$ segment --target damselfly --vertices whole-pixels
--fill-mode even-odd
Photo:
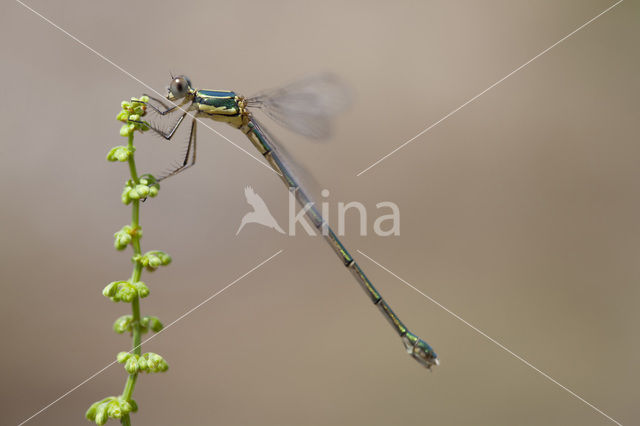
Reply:
[[[165,130],[152,123],[147,123],[151,129],[166,139],[170,141],[191,110],[194,114],[191,122],[189,139],[184,159],[179,165],[156,180],[160,181],[176,174],[194,165],[196,160],[196,117],[206,117],[226,123],[242,131],[295,195],[296,199],[303,207],[307,206],[306,216],[323,235],[345,266],[349,269],[371,300],[380,310],[400,336],[408,353],[427,369],[438,364],[437,355],[427,343],[409,331],[376,289],[328,225],[294,175],[285,151],[257,120],[251,112],[252,108],[260,108],[271,118],[298,133],[311,138],[324,138],[328,135],[330,119],[346,106],[347,98],[344,87],[338,79],[328,74],[321,74],[297,82],[285,87],[267,92],[251,98],[242,97],[232,91],[220,90],[196,90],[186,76],[172,77],[166,98],[179,104],[169,107],[160,99],[148,97],[159,104],[147,103],[151,109],[163,117],[173,111],[182,111],[177,121]]]

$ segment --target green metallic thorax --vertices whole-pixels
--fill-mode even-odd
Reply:
[[[197,90],[194,95],[194,102],[199,113],[206,115],[217,121],[226,122],[235,127],[238,128],[245,124],[247,114],[244,107],[244,98],[237,96],[235,92],[231,91]]]

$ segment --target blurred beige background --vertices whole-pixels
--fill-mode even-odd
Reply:
[[[639,335],[640,178],[638,132],[640,81],[638,1],[626,1],[361,177],[355,174],[611,5],[613,1],[576,1],[217,2],[103,2],[30,0],[28,4],[151,86],[164,91],[170,72],[187,74],[199,88],[229,88],[248,95],[323,69],[339,73],[358,93],[352,109],[339,118],[329,144],[310,144],[273,124],[268,126],[330,192],[329,203],[361,201],[374,213],[377,201],[393,200],[401,208],[401,237],[359,237],[354,214],[344,240],[353,253],[363,251],[623,424],[638,423]],[[140,406],[133,425],[603,425],[611,422],[369,261],[355,257],[409,328],[433,345],[443,363],[430,374],[408,357],[397,337],[323,241],[302,235],[293,239],[253,224],[234,236],[241,218],[248,210],[242,188],[252,184],[281,223],[287,219],[286,191],[275,175],[201,125],[197,167],[164,184],[159,197],[142,205],[143,250],[164,249],[175,257],[171,267],[143,277],[153,292],[142,303],[142,311],[168,323],[282,248],[282,254],[144,346],[144,350],[163,354],[172,368],[166,374],[141,376],[134,395]],[[104,161],[108,148],[123,143],[115,118],[121,101],[147,89],[18,4],[7,0],[0,15],[3,137],[0,146],[1,306],[2,334],[0,404],[3,424],[18,424],[109,363],[131,340],[110,331],[113,320],[129,308],[101,296],[103,285],[130,275],[129,255],[112,250],[112,234],[129,221],[129,209],[118,201],[127,166]],[[116,364],[31,420],[28,425],[88,424],[82,415],[92,401],[122,392],[126,372]],[[163,170],[171,153],[158,138],[148,135],[136,138],[141,172]],[[236,130],[214,122],[212,126],[253,154],[252,146]]]

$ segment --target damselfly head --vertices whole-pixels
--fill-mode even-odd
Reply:
[[[168,92],[167,99],[172,101],[177,100],[183,98],[189,94],[193,92],[189,78],[183,75],[180,75],[173,78],[168,88]]]

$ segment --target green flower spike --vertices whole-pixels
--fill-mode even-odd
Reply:
[[[92,404],[86,413],[86,417],[98,425],[104,425],[109,418],[118,419],[123,426],[131,426],[130,413],[137,411],[138,407],[132,397],[139,372],[152,373],[166,371],[168,367],[167,363],[160,355],[153,353],[142,354],[142,335],[150,331],[159,332],[164,327],[156,316],[140,316],[140,300],[149,294],[149,288],[140,280],[144,267],[151,271],[172,261],[169,255],[161,251],[150,251],[143,255],[141,249],[142,229],[140,225],[140,205],[148,197],[155,197],[159,190],[159,184],[155,177],[149,174],[138,175],[134,156],[136,151],[133,142],[135,130],[142,132],[149,130],[149,125],[142,120],[146,113],[148,97],[144,96],[139,99],[132,97],[130,101],[123,101],[121,105],[122,109],[116,118],[123,123],[119,134],[128,138],[127,146],[117,146],[111,149],[107,155],[107,160],[111,162],[127,162],[131,178],[126,183],[121,195],[121,201],[126,205],[131,205],[131,223],[123,227],[114,234],[114,247],[118,250],[123,250],[130,246],[133,252],[133,271],[130,280],[112,282],[103,289],[103,295],[115,302],[126,302],[131,304],[131,314],[119,317],[113,324],[114,332],[121,334],[129,332],[132,338],[133,348],[131,352],[120,352],[116,360],[124,365],[128,375],[122,395],[108,397]]]

